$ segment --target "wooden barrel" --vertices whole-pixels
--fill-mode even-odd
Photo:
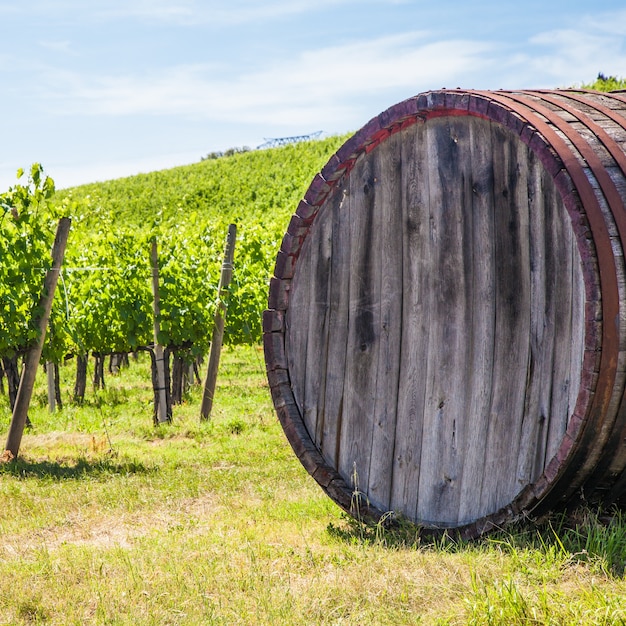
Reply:
[[[312,182],[289,225],[278,255],[263,324],[267,373],[276,409],[287,437],[303,465],[337,504],[347,511],[375,520],[393,514],[430,530],[454,529],[470,538],[520,518],[555,511],[581,496],[593,504],[626,502],[626,276],[624,254],[626,232],[626,94],[580,91],[496,91],[440,90],[411,97],[374,118],[342,146]]]

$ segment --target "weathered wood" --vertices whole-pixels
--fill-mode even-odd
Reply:
[[[153,316],[154,357],[153,364],[156,370],[156,387],[154,387],[156,404],[155,409],[155,419],[156,423],[165,423],[171,420],[171,409],[168,402],[168,397],[165,376],[164,353],[164,348],[159,339],[160,329],[160,308],[159,285],[159,273],[158,250],[156,238],[152,240],[150,257],[152,272]]]
[[[377,175],[380,180],[380,190],[376,197],[376,211],[380,239],[377,244],[380,249],[380,282],[377,287],[379,302],[378,361],[376,367],[377,392],[373,409],[373,429],[369,457],[370,463],[367,493],[372,503],[383,510],[390,509],[391,491],[394,472],[394,458],[397,421],[398,387],[402,333],[403,277],[402,222],[402,162],[401,155],[402,137],[396,134],[380,145],[375,158],[378,162]],[[388,212],[385,207],[396,207]]]
[[[55,374],[54,365],[50,360],[46,364],[46,376],[47,384],[48,404],[49,410],[51,413],[55,412],[56,406],[55,379]]]
[[[518,436],[522,423],[529,351],[530,305],[528,219],[528,202],[525,170],[520,177],[517,172],[519,153],[516,148],[526,148],[521,144],[511,144],[507,130],[492,124],[492,142],[494,177],[494,253],[498,263],[494,279],[495,321],[495,339],[493,363],[492,394],[481,499],[481,509],[493,511],[500,508],[522,488],[516,485],[516,468],[520,442]],[[511,377],[511,371],[517,372]]]
[[[346,336],[345,329],[341,328],[338,335],[334,331],[338,320],[347,319],[346,305],[348,284],[345,276],[335,274],[338,269],[349,269],[348,264],[336,262],[344,258],[347,242],[337,239],[337,225],[349,223],[341,213],[345,208],[343,204],[343,194],[339,194],[328,204],[324,215],[320,215],[302,251],[310,260],[310,264],[302,265],[300,270],[307,272],[312,280],[294,281],[288,324],[294,329],[300,328],[304,332],[289,334],[293,339],[288,350],[290,355],[301,355],[300,359],[290,360],[290,372],[300,384],[293,387],[305,390],[303,396],[298,395],[297,400],[308,429],[314,434],[319,449],[329,463],[335,463],[338,423],[341,417],[333,403],[343,392],[343,364]],[[338,381],[342,384],[340,394],[334,393],[333,381]],[[329,346],[333,346],[334,360],[329,364]],[[328,301],[339,302],[336,307],[328,307]],[[343,342],[343,348],[332,343],[336,340]]]
[[[311,433],[315,433],[316,441],[322,446],[319,438],[318,423],[323,428],[323,420],[318,420],[318,414],[324,402],[324,390],[323,381],[325,373],[326,355],[325,346],[317,343],[319,339],[325,337],[329,314],[328,299],[330,264],[332,256],[332,221],[323,218],[317,224],[316,231],[309,248],[310,268],[308,287],[308,303],[301,316],[308,315],[308,323],[302,323],[306,331],[305,343],[307,347],[304,358],[303,389],[301,408],[305,424]]]
[[[467,92],[456,90],[424,94],[398,105],[371,121],[343,146],[314,181],[282,245],[276,267],[285,289],[273,286],[264,325],[268,377],[277,410],[289,412],[286,434],[308,470],[344,509],[356,486],[375,511],[392,510],[427,528],[458,528],[462,536],[475,536],[517,516],[559,507],[582,486],[590,498],[619,500],[626,484],[617,478],[626,466],[626,269],[623,255],[626,242],[626,109],[609,96],[579,92]]]
[[[218,303],[216,312],[214,316],[214,327],[212,336],[208,367],[205,382],[200,415],[202,421],[210,419],[213,404],[223,340],[227,307],[227,294],[233,272],[234,251],[236,239],[236,224],[229,224],[223,261],[218,288]]]
[[[329,299],[330,299],[327,340],[324,345],[325,355],[324,405],[318,420],[318,432],[321,439],[321,450],[324,457],[333,467],[337,467],[339,460],[343,415],[343,404],[345,377],[345,365],[347,356],[350,282],[350,257],[352,244],[350,238],[350,206],[347,189],[342,189],[335,197],[330,206],[331,212],[327,218],[332,221],[332,247],[333,253],[329,277],[330,283]]]
[[[467,363],[469,392],[466,410],[472,421],[466,430],[463,473],[460,479],[460,490],[458,522],[462,524],[479,518],[482,512],[480,495],[482,491],[494,376],[494,357],[496,304],[494,295],[497,266],[494,243],[495,220],[493,198],[494,172],[491,140],[492,142],[491,124],[473,124],[470,128],[470,142],[468,159],[472,166],[471,186],[471,199],[467,208],[472,217],[471,239],[467,242],[476,253],[472,257],[470,278],[471,300],[467,303],[472,312],[471,333],[468,338],[470,352]]]
[[[63,261],[72,220],[64,216],[59,221],[51,253],[52,259],[52,265],[45,277],[42,291],[37,308],[38,314],[33,320],[34,324],[38,330],[37,338],[26,354],[22,374],[10,425],[3,458],[12,458],[17,457],[23,433],[27,420],[27,414],[32,394],[37,370],[43,347],[47,327],[57,283]]]
[[[424,125],[415,125],[406,130],[407,139],[402,142],[402,183],[404,194],[401,209],[403,223],[402,256],[403,297],[402,302],[402,338],[399,348],[400,362],[398,388],[398,426],[395,434],[393,483],[391,489],[390,509],[404,512],[409,519],[416,519],[419,490],[423,429],[423,414],[426,385],[425,365],[430,343],[430,310],[429,305],[430,281],[433,275],[430,230],[430,195],[428,171],[422,148],[426,140],[426,130]]]
[[[373,410],[377,393],[377,371],[380,325],[380,310],[378,304],[382,260],[379,242],[382,216],[376,210],[376,196],[380,187],[380,180],[377,161],[364,159],[356,164],[349,181],[347,198],[350,214],[350,275],[348,312],[347,345],[344,374],[345,378],[339,446],[338,465],[339,473],[347,479],[350,485],[355,485],[357,480],[361,490],[366,492],[369,483],[370,461],[369,449],[371,445],[374,419]]]
[[[424,401],[423,430],[417,516],[429,524],[446,525],[456,521],[456,511],[451,521],[449,511],[458,509],[459,491],[457,487],[462,469],[457,431],[463,432],[464,426],[460,420],[460,411],[466,390],[462,377],[465,369],[462,364],[465,359],[464,322],[466,311],[466,282],[463,264],[465,217],[457,208],[463,204],[465,186],[462,180],[463,161],[458,156],[469,145],[465,128],[449,118],[439,118],[427,126],[426,145],[426,161],[429,180],[429,232],[433,270],[429,286],[429,334],[431,345],[426,356],[426,385]]]

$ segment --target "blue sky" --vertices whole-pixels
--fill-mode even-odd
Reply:
[[[246,145],[255,148],[267,138],[307,134],[320,130],[327,134],[354,131],[394,103],[421,92],[446,87],[491,89],[571,86],[593,80],[599,72],[626,78],[626,5],[623,0],[527,0],[511,4],[505,1],[339,0],[41,0],[0,0],[0,193],[15,182],[15,170],[40,161],[59,188],[200,161],[208,152]]]

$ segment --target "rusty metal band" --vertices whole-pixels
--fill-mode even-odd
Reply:
[[[590,100],[588,96],[604,96],[615,99],[615,94],[595,92],[587,92],[587,97],[584,96],[580,91],[570,90],[562,90],[557,93],[563,96],[576,101],[593,108],[604,115],[622,128],[626,130],[626,117],[617,113],[615,109],[612,109],[594,100]],[[626,103],[626,99],[616,98],[620,101]]]
[[[623,103],[626,103],[626,95],[621,95],[624,93],[622,92],[599,92],[597,93],[619,101]]]
[[[613,447],[607,450],[606,460],[601,461],[598,472],[603,482],[602,487],[606,486],[607,477],[612,477],[611,491],[608,496],[608,501],[613,502],[623,497],[626,492],[626,474],[623,470],[626,466],[626,446],[619,447],[622,442],[626,442],[626,424],[620,433],[614,437]],[[562,90],[559,94],[596,110],[622,129],[626,131],[626,110],[622,109],[623,115],[616,110],[608,107],[597,100],[602,97],[607,97],[622,102],[626,102],[624,98],[614,93],[588,92],[581,92],[577,90]],[[606,146],[619,166],[626,179],[626,154],[613,139],[613,146]],[[626,389],[625,390],[619,412],[626,411]],[[623,476],[615,476],[621,472]]]
[[[598,181],[608,203],[617,226],[623,250],[626,239],[626,214],[623,200],[613,181],[597,155],[591,146],[574,128],[557,114],[557,126],[568,138],[587,162],[594,176]],[[622,172],[626,172],[626,157],[617,144],[603,129],[586,115],[578,110],[542,92],[522,92],[526,95],[537,98],[555,105],[573,116],[591,130],[612,155],[619,154],[622,162],[620,165]],[[547,109],[539,105],[535,105],[536,110],[545,117]]]
[[[541,90],[542,99],[547,100],[558,106],[587,126],[595,135],[616,162],[624,177],[626,178],[626,154],[617,142],[598,124],[583,112],[565,103],[562,99],[568,99],[584,105],[610,119],[620,127],[626,130],[626,119],[594,99],[595,93],[582,94],[569,91],[558,92],[558,97],[553,96],[554,92],[550,92]],[[602,457],[595,471],[595,481],[601,481],[604,489],[611,483],[608,468],[612,468],[611,475],[622,471],[626,465],[626,447],[620,445],[622,441],[626,441],[626,389],[623,393],[614,426],[608,439],[609,445],[604,447]],[[618,230],[623,252],[626,245],[626,212],[624,208],[624,201],[605,168],[603,168],[603,179],[609,178],[615,194],[620,195],[621,203],[615,203],[618,210],[613,212]],[[617,482],[615,476],[611,482]]]
[[[602,350],[596,388],[588,412],[588,419],[581,424],[576,435],[577,445],[572,454],[582,463],[586,457],[587,446],[593,445],[593,431],[597,425],[602,423],[609,403],[616,375],[618,350],[618,334],[616,325],[610,321],[618,319],[619,311],[619,295],[615,263],[613,258],[610,237],[604,219],[600,205],[592,187],[575,155],[554,128],[564,124],[563,120],[550,110],[538,111],[536,105],[523,96],[501,92],[494,93],[477,91],[473,93],[492,100],[519,115],[534,127],[546,140],[559,156],[575,187],[583,203],[595,245],[600,277],[602,310],[603,314],[602,333]],[[555,479],[549,482],[544,493],[538,496],[543,501],[549,492],[556,492],[559,483],[558,495],[572,495],[565,480],[568,470],[561,467]],[[575,463],[569,463],[568,467],[573,472]],[[548,122],[543,120],[541,114]]]
[[[615,184],[593,149],[572,127],[567,135],[589,165],[600,186],[615,220],[624,254],[626,245],[626,212],[624,201]],[[561,98],[567,98],[567,94],[561,94],[557,97],[551,92],[541,90],[537,92],[524,92],[530,95],[550,103],[571,115],[589,129],[612,156],[626,177],[626,155],[614,139],[585,113],[564,102]],[[596,438],[602,448],[602,455],[592,473],[593,481],[602,481],[603,487],[607,486],[608,468],[615,459],[615,454],[620,442],[626,438],[626,392],[623,392],[612,429],[606,431],[603,439],[598,432]],[[582,97],[573,99],[604,115],[610,109]],[[622,459],[621,471],[626,463],[626,459]]]
[[[588,423],[584,428],[577,447],[561,478],[566,485],[566,494],[571,495],[594,473],[605,443],[609,439],[617,417],[617,412],[613,415],[607,415],[605,403],[604,410],[592,417],[594,428],[590,428]],[[595,152],[578,132],[555,111],[539,104],[532,98],[537,96],[531,93],[521,95],[512,93],[508,95],[517,102],[525,104],[544,117],[565,135],[586,161],[589,167],[601,186],[615,220],[624,210],[622,199]],[[617,311],[614,316],[611,312],[605,312],[606,299],[603,285],[602,295],[603,313],[603,337],[608,335],[608,344],[602,342],[603,355],[608,346],[619,353],[619,333],[615,332],[615,337],[610,337],[617,328],[617,324],[610,324],[610,320],[619,320],[619,290],[615,297],[615,301],[607,304],[617,306]],[[596,196],[580,163],[576,161],[585,182],[583,187],[587,190],[580,194],[587,211],[592,197],[597,209],[601,210]],[[597,251],[599,259],[600,253],[612,250],[609,239],[608,247]],[[612,392],[614,386],[613,382],[606,389]],[[615,262],[611,252],[612,264],[615,272]],[[615,367],[612,381],[617,373]],[[606,396],[606,402],[610,402],[610,397]],[[602,281],[602,266],[600,266],[601,277]]]
[[[539,90],[534,94],[541,94],[541,98],[549,101],[559,106],[565,111],[576,117],[592,131],[611,155],[625,176],[626,176],[626,154],[617,142],[599,125],[583,112],[564,103],[560,98],[576,101],[593,109],[626,130],[626,117],[616,114],[614,110],[607,107],[596,101],[582,95],[578,92],[573,92],[566,90],[558,91],[558,98],[549,96],[555,91]]]

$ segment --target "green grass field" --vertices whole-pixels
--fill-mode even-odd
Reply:
[[[561,518],[537,527],[530,525],[464,545],[445,538],[434,543],[419,537],[415,529],[364,528],[343,514],[306,473],[291,450],[276,419],[264,375],[263,355],[257,346],[224,349],[212,422],[199,423],[200,388],[192,390],[185,404],[176,407],[173,424],[153,427],[148,361],[141,358],[116,376],[108,375],[106,390],[88,393],[83,407],[67,406],[50,415],[41,376],[30,415],[34,427],[25,434],[19,459],[2,467],[0,482],[0,624],[355,624],[626,624],[626,522],[616,515],[608,525],[600,524],[595,513],[581,514],[577,528],[566,527]],[[64,398],[68,398],[74,372],[71,364],[62,368]],[[3,396],[0,407],[8,425],[9,411]]]

